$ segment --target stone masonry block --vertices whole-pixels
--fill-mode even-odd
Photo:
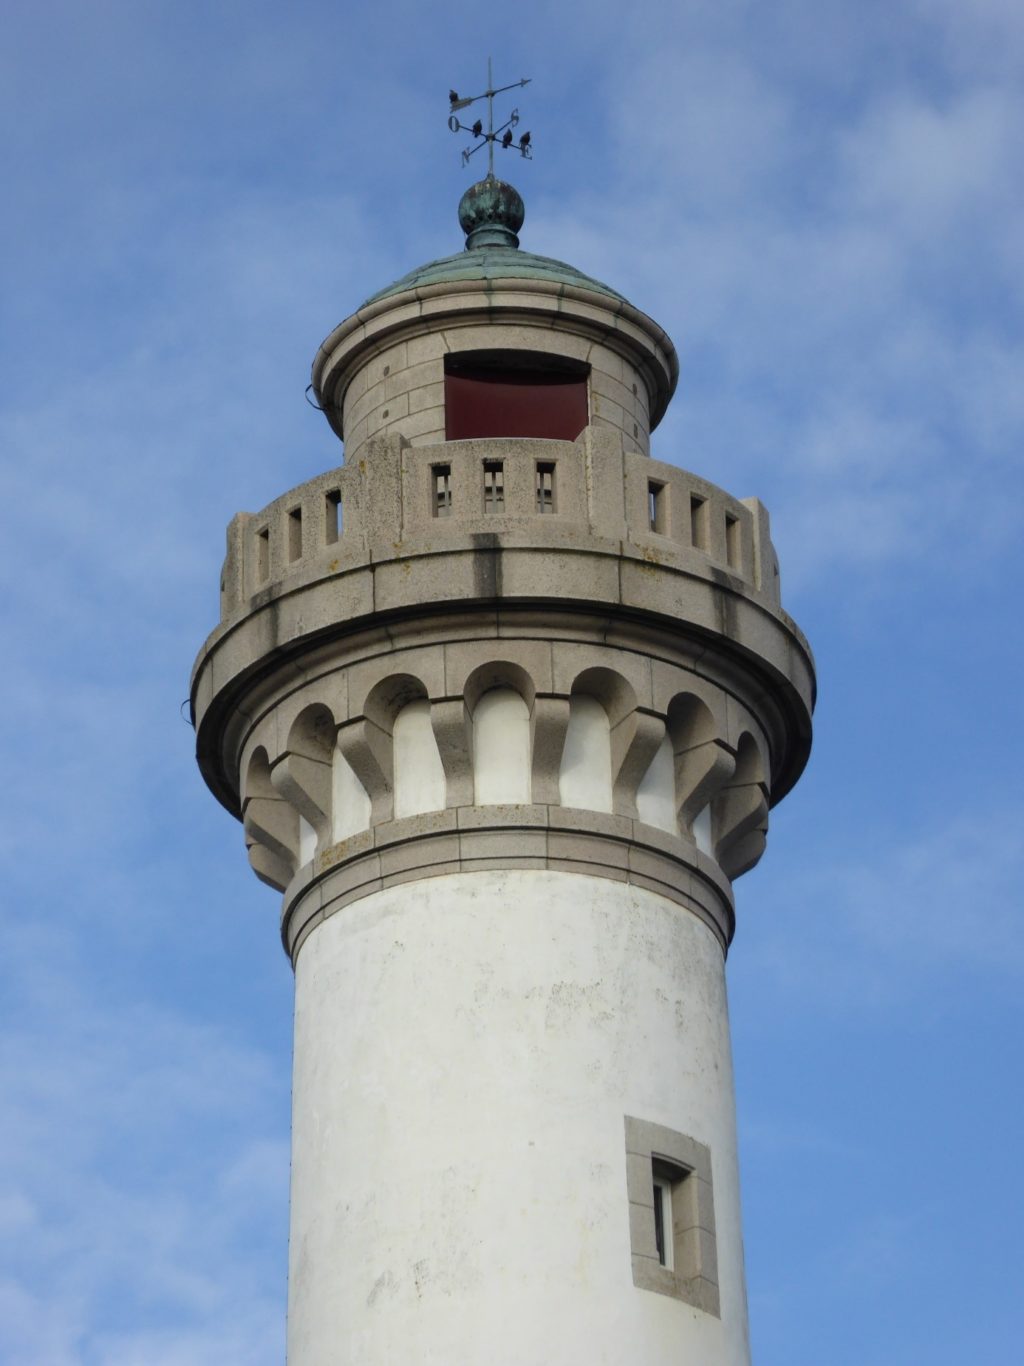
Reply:
[[[573,830],[551,828],[548,833],[547,844],[549,858],[576,865],[598,864],[607,869],[620,869],[625,879],[629,863],[627,845],[612,839],[589,833],[583,829]]]
[[[442,382],[436,382],[419,386],[408,391],[409,414],[413,416],[426,409],[443,409],[444,401],[444,386]]]
[[[657,1267],[655,1227],[653,1201],[650,1205],[629,1203],[629,1220],[631,1245],[639,1255],[649,1256]]]
[[[378,825],[373,829],[374,843],[379,849],[390,843],[417,841],[454,833],[457,829],[457,815],[454,809],[447,808],[398,818],[384,825]]]
[[[437,865],[446,864],[452,869],[457,868],[460,856],[460,835],[452,833],[433,836],[421,839],[408,840],[381,848],[379,852],[381,875],[385,879],[397,873],[433,867]]]
[[[547,809],[541,806],[504,804],[482,805],[458,808],[458,826],[460,830],[471,831],[484,829],[495,830],[547,827]]]
[[[423,386],[441,383],[443,389],[443,367],[440,357],[411,365],[392,365],[389,373],[384,379],[384,399],[389,400]]]
[[[410,367],[429,361],[437,360],[443,357],[447,350],[447,344],[443,333],[435,331],[430,331],[420,335],[412,336],[407,343],[407,360]]]
[[[348,671],[350,704],[353,717],[362,714],[365,703],[372,690],[387,679],[407,674],[421,684],[427,697],[442,696],[444,690],[443,657],[438,649],[427,646],[391,652],[353,664]]]
[[[547,831],[543,829],[531,830],[518,829],[506,830],[463,830],[459,834],[459,847],[462,860],[495,859],[513,860],[517,863],[525,857],[540,860],[540,866],[544,866],[547,852]]]
[[[445,692],[447,696],[459,696],[465,693],[467,680],[478,671],[506,661],[524,671],[531,681],[534,692],[551,693],[551,646],[545,641],[496,638],[453,643],[445,647]],[[493,686],[501,685],[502,672],[496,669]],[[512,675],[508,681],[515,687]]]

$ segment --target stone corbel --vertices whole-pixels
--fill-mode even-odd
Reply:
[[[728,786],[716,800],[713,812],[716,858],[727,877],[734,879],[750,869],[760,858],[765,848],[769,814],[767,785],[759,780]]]
[[[559,780],[563,750],[570,717],[570,698],[538,694],[535,698],[531,719],[532,741],[532,761],[531,794],[533,803],[545,805],[559,804],[560,800]]]
[[[460,698],[431,701],[431,723],[446,779],[446,806],[450,808],[474,804],[474,783],[472,759],[472,725],[467,715],[464,700]]]
[[[735,772],[736,756],[722,740],[714,739],[675,753],[675,777],[680,829],[691,831],[694,818],[715,798]]]
[[[243,825],[251,864],[260,879],[283,891],[295,871],[298,855],[298,820],[295,810],[282,797],[254,796],[244,800],[242,811]]]
[[[364,787],[371,801],[371,823],[376,824],[392,820],[394,804],[393,781],[393,745],[391,735],[364,716],[343,726],[337,732],[337,747]]]
[[[613,806],[616,813],[634,819],[638,817],[636,798],[638,788],[662,742],[666,729],[664,719],[651,712],[637,709],[624,718],[611,732],[613,784]]]
[[[319,842],[330,842],[332,777],[330,762],[318,755],[289,751],[271,769],[271,781],[275,790],[313,827]]]
[[[292,876],[290,865],[275,855],[271,850],[261,843],[252,842],[247,845],[248,860],[257,877],[263,882],[280,892],[284,892]]]

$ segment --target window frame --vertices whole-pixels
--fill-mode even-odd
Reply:
[[[693,1138],[660,1125],[625,1116],[626,1171],[633,1283],[637,1288],[675,1298],[720,1318],[717,1248],[710,1148]],[[671,1212],[670,1226],[664,1226],[664,1262],[659,1252],[656,1228],[655,1197],[660,1189],[663,1201],[663,1217]]]

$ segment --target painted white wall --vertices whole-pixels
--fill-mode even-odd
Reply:
[[[674,835],[679,835],[676,804],[673,744],[670,737],[666,734],[637,789],[637,807],[640,820]]]
[[[531,799],[531,742],[529,712],[524,699],[511,688],[497,688],[483,694],[477,703],[473,715],[473,754],[475,801],[478,805],[510,803],[529,803]]]
[[[697,849],[713,858],[713,851],[711,813],[711,808],[710,804],[700,811],[693,821],[692,827]]]
[[[317,839],[315,830],[300,813],[298,818],[299,832],[299,865],[303,866],[312,861],[316,852]]]
[[[333,754],[332,773],[332,839],[335,843],[369,828],[371,815],[371,801],[365,788],[340,751],[335,749]]]
[[[288,1366],[484,1363],[497,1366],[558,1361],[563,1366],[681,1366],[748,1366],[732,1076],[723,959],[718,943],[699,919],[646,889],[557,871],[504,870],[444,876],[388,889],[348,906],[313,930],[297,960]],[[712,1153],[722,1320],[632,1284],[623,1123],[626,1114],[669,1126],[709,1145]]]
[[[395,818],[444,809],[446,798],[446,783],[444,771],[430,719],[430,703],[425,698],[407,704],[397,715],[393,728],[394,812]]]
[[[613,811],[610,733],[609,719],[604,707],[596,698],[582,694],[573,694],[570,703],[570,716],[564,745],[559,778],[559,794],[562,805],[609,813]]]

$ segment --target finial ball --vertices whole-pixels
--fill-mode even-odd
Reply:
[[[525,218],[524,202],[518,191],[508,183],[489,176],[465,190],[459,204],[458,213],[460,223],[467,236],[467,250],[490,245],[518,247],[519,242],[517,234]]]

